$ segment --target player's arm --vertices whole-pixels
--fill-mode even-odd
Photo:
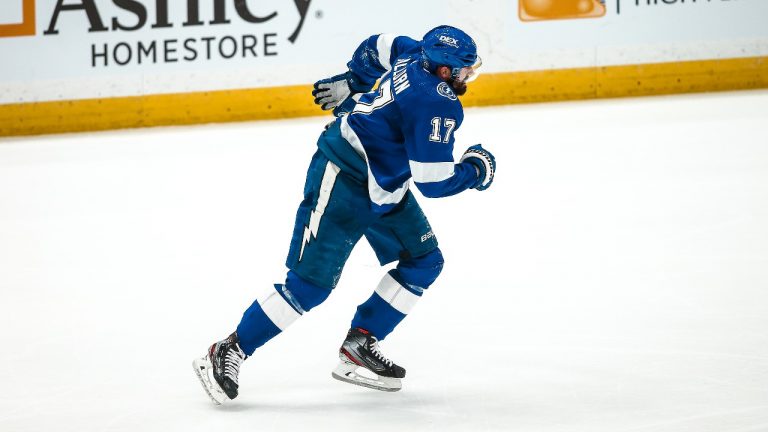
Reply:
[[[351,59],[347,64],[348,70],[344,73],[316,82],[312,93],[315,97],[314,102],[324,110],[333,109],[334,115],[338,116],[351,110],[357,102],[355,95],[368,92],[372,89],[378,79],[392,68],[391,62],[402,53],[418,46],[419,42],[407,37],[390,34],[382,34],[369,37],[358,46]]]
[[[356,50],[351,61],[347,63],[349,71],[363,82],[372,87],[381,76],[392,69],[392,62],[401,54],[405,52],[410,51],[419,46],[419,42],[406,36],[399,36],[392,34],[381,34],[372,36],[365,40]]]
[[[415,185],[424,196],[431,198],[436,198],[445,197],[457,194],[471,188],[476,184],[477,178],[477,174],[474,168],[465,163],[443,162],[424,162],[410,161],[410,166]]]
[[[451,196],[472,188],[485,191],[492,181],[495,170],[495,161],[490,153],[478,145],[470,147],[458,163],[453,160],[453,153],[455,140],[454,133],[460,127],[463,116],[462,111],[455,109],[442,110],[442,115],[419,113],[409,117],[405,128],[407,132],[406,145],[412,177],[416,186],[424,196],[432,198]]]

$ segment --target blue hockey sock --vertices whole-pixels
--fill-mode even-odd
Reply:
[[[367,330],[378,339],[382,340],[393,331],[396,326],[400,323],[411,310],[421,296],[423,290],[414,286],[409,286],[401,282],[398,270],[393,269],[384,276],[371,297],[358,307],[351,324],[353,328],[358,327]]]
[[[245,312],[237,328],[237,332],[239,339],[239,344],[244,353],[249,356],[258,348],[277,335],[282,331],[267,315],[257,299]]]
[[[240,346],[246,355],[252,355],[255,350],[283,331],[306,311],[310,310],[324,301],[332,291],[319,287],[304,280],[291,271],[288,275],[285,285],[279,284],[274,285],[274,289],[254,302],[245,312],[237,328],[237,332],[240,342]]]

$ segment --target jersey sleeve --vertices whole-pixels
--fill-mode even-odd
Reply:
[[[377,80],[392,68],[392,63],[400,54],[411,51],[421,46],[419,42],[406,36],[399,36],[392,34],[382,34],[369,37],[358,46],[353,55],[352,59],[347,64],[350,71],[354,74],[361,84],[372,87]]]
[[[404,129],[406,147],[412,179],[419,190],[424,196],[433,198],[450,196],[461,192],[474,186],[477,181],[477,170],[468,163],[455,163],[453,156],[455,138],[454,134],[463,121],[463,112],[460,105],[437,95],[431,103],[421,103],[409,110],[409,114],[404,117]]]

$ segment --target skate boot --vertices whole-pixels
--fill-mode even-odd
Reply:
[[[360,328],[354,328],[349,331],[339,351],[340,363],[332,373],[333,377],[338,380],[349,383],[382,391],[394,392],[401,389],[401,380],[405,375],[405,369],[395,364],[390,360],[383,356],[378,347],[378,340],[367,331]]]
[[[235,332],[225,339],[211,345],[206,356],[202,358],[194,360],[193,365],[195,371],[206,392],[217,405],[236,398],[238,394],[238,381],[239,369],[242,363],[247,357],[240,348],[237,333]]]

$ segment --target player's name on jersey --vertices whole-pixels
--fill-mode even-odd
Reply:
[[[91,64],[93,68],[104,67],[185,62],[207,61],[220,59],[229,60],[241,58],[266,57],[278,55],[278,39],[276,33],[266,33],[260,36],[251,34],[217,37],[215,36],[128,42],[122,42],[114,44],[101,43],[91,44]]]
[[[396,63],[393,68],[393,84],[395,88],[395,93],[398,94],[410,86],[406,72],[408,64],[411,58],[405,58],[401,59],[398,59]]]

